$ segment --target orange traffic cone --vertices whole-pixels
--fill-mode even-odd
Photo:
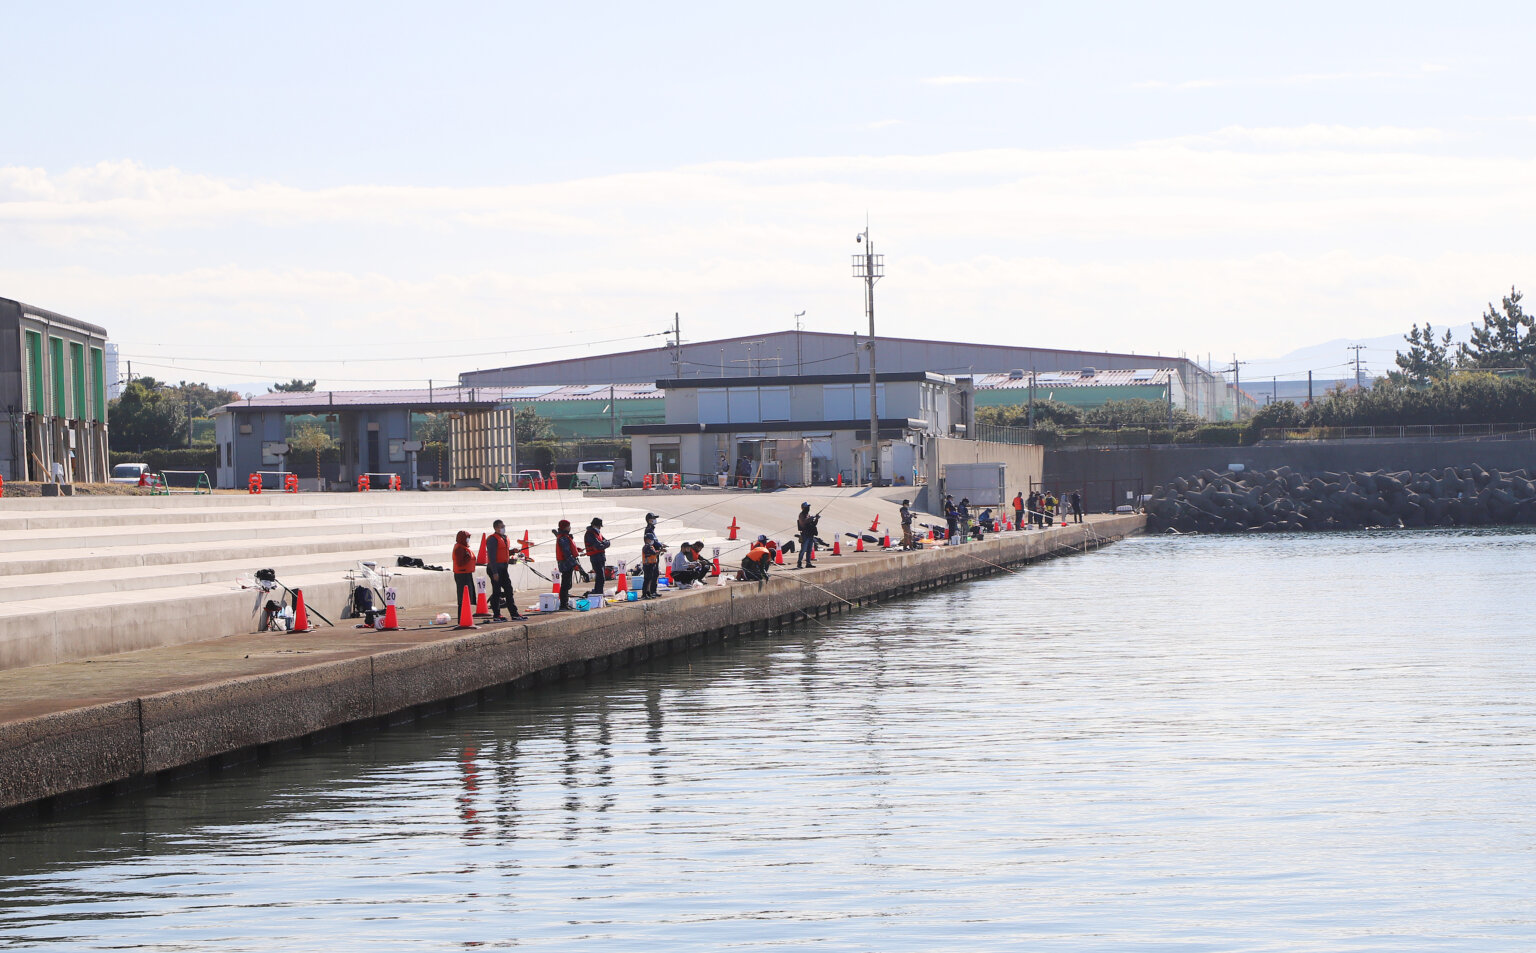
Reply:
[[[294,625],[291,631],[295,633],[306,633],[312,630],[308,620],[302,589],[294,589],[295,606]]]
[[[775,565],[784,565],[784,561],[782,552],[783,551],[776,547],[774,548],[775,560]]]
[[[484,580],[477,580],[477,590],[475,612],[474,614],[478,616],[490,616],[488,605],[486,587]]]
[[[857,537],[855,551],[856,553],[865,551],[862,533]]]
[[[739,528],[736,518],[733,516],[732,522],[728,528],[729,533],[728,540],[732,541],[736,541]]]
[[[525,529],[525,533],[520,543],[522,549],[526,552],[533,544],[530,539],[529,531]]]
[[[482,532],[482,538],[476,559],[476,566],[484,566],[488,564],[487,553],[487,534]]]
[[[887,532],[883,538],[882,544],[882,548],[888,549],[891,545],[889,532]]]
[[[711,575],[713,577],[719,577],[721,574],[721,569],[719,557],[717,556],[713,558],[713,563]]]
[[[395,631],[399,630],[399,626],[396,608],[394,602],[388,602],[386,607],[382,622],[377,628],[377,631]]]
[[[627,573],[620,572],[616,576],[616,590],[620,593],[625,593],[627,590]]]
[[[473,619],[473,609],[471,597],[467,587],[463,592],[461,603],[457,630],[476,629]]]
[[[672,569],[670,564],[665,567],[665,575],[666,583],[669,587],[673,585]]]
[[[871,526],[869,530],[870,533],[877,533],[878,530],[879,517],[877,513],[872,522]]]
[[[930,528],[928,535],[928,540],[933,542],[936,538],[934,528]]]
[[[840,547],[840,540],[835,540],[832,549],[832,556],[839,557],[842,555]]]
[[[807,551],[807,564],[814,564],[816,556],[816,550],[813,544]]]
[[[840,471],[837,476],[836,482],[836,486],[839,488],[843,486],[843,480]]]

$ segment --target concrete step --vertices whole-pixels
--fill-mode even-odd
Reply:
[[[348,513],[322,518],[306,513],[309,518],[126,527],[120,526],[94,529],[87,535],[73,529],[0,530],[0,552],[10,553],[87,548],[96,551],[106,551],[127,546],[170,544],[336,535],[350,533],[362,535],[442,532],[450,537],[459,528],[467,528],[464,514],[420,513],[392,517],[388,515]],[[501,518],[512,521],[517,514],[509,514]]]

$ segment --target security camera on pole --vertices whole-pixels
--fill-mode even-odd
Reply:
[[[853,256],[853,276],[865,280],[866,309],[869,323],[869,334],[866,346],[869,352],[870,442],[872,485],[881,485],[881,472],[879,446],[874,315],[874,284],[883,274],[883,255],[875,255],[867,223],[866,229],[856,236],[856,242],[864,245],[864,252]]]

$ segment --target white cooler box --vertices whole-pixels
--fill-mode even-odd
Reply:
[[[559,607],[559,595],[554,593],[545,592],[539,594],[538,610],[542,612],[558,611]]]

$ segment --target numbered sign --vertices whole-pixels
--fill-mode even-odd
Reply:
[[[386,587],[384,590],[384,601],[387,606],[392,606],[397,604],[397,590],[393,587]]]
[[[721,549],[718,545],[713,548],[713,558],[717,560],[720,558]]]
[[[477,593],[480,595],[485,595],[488,590],[488,580],[482,577],[477,579]]]
[[[617,563],[617,574],[626,574],[626,560],[620,559]]]

